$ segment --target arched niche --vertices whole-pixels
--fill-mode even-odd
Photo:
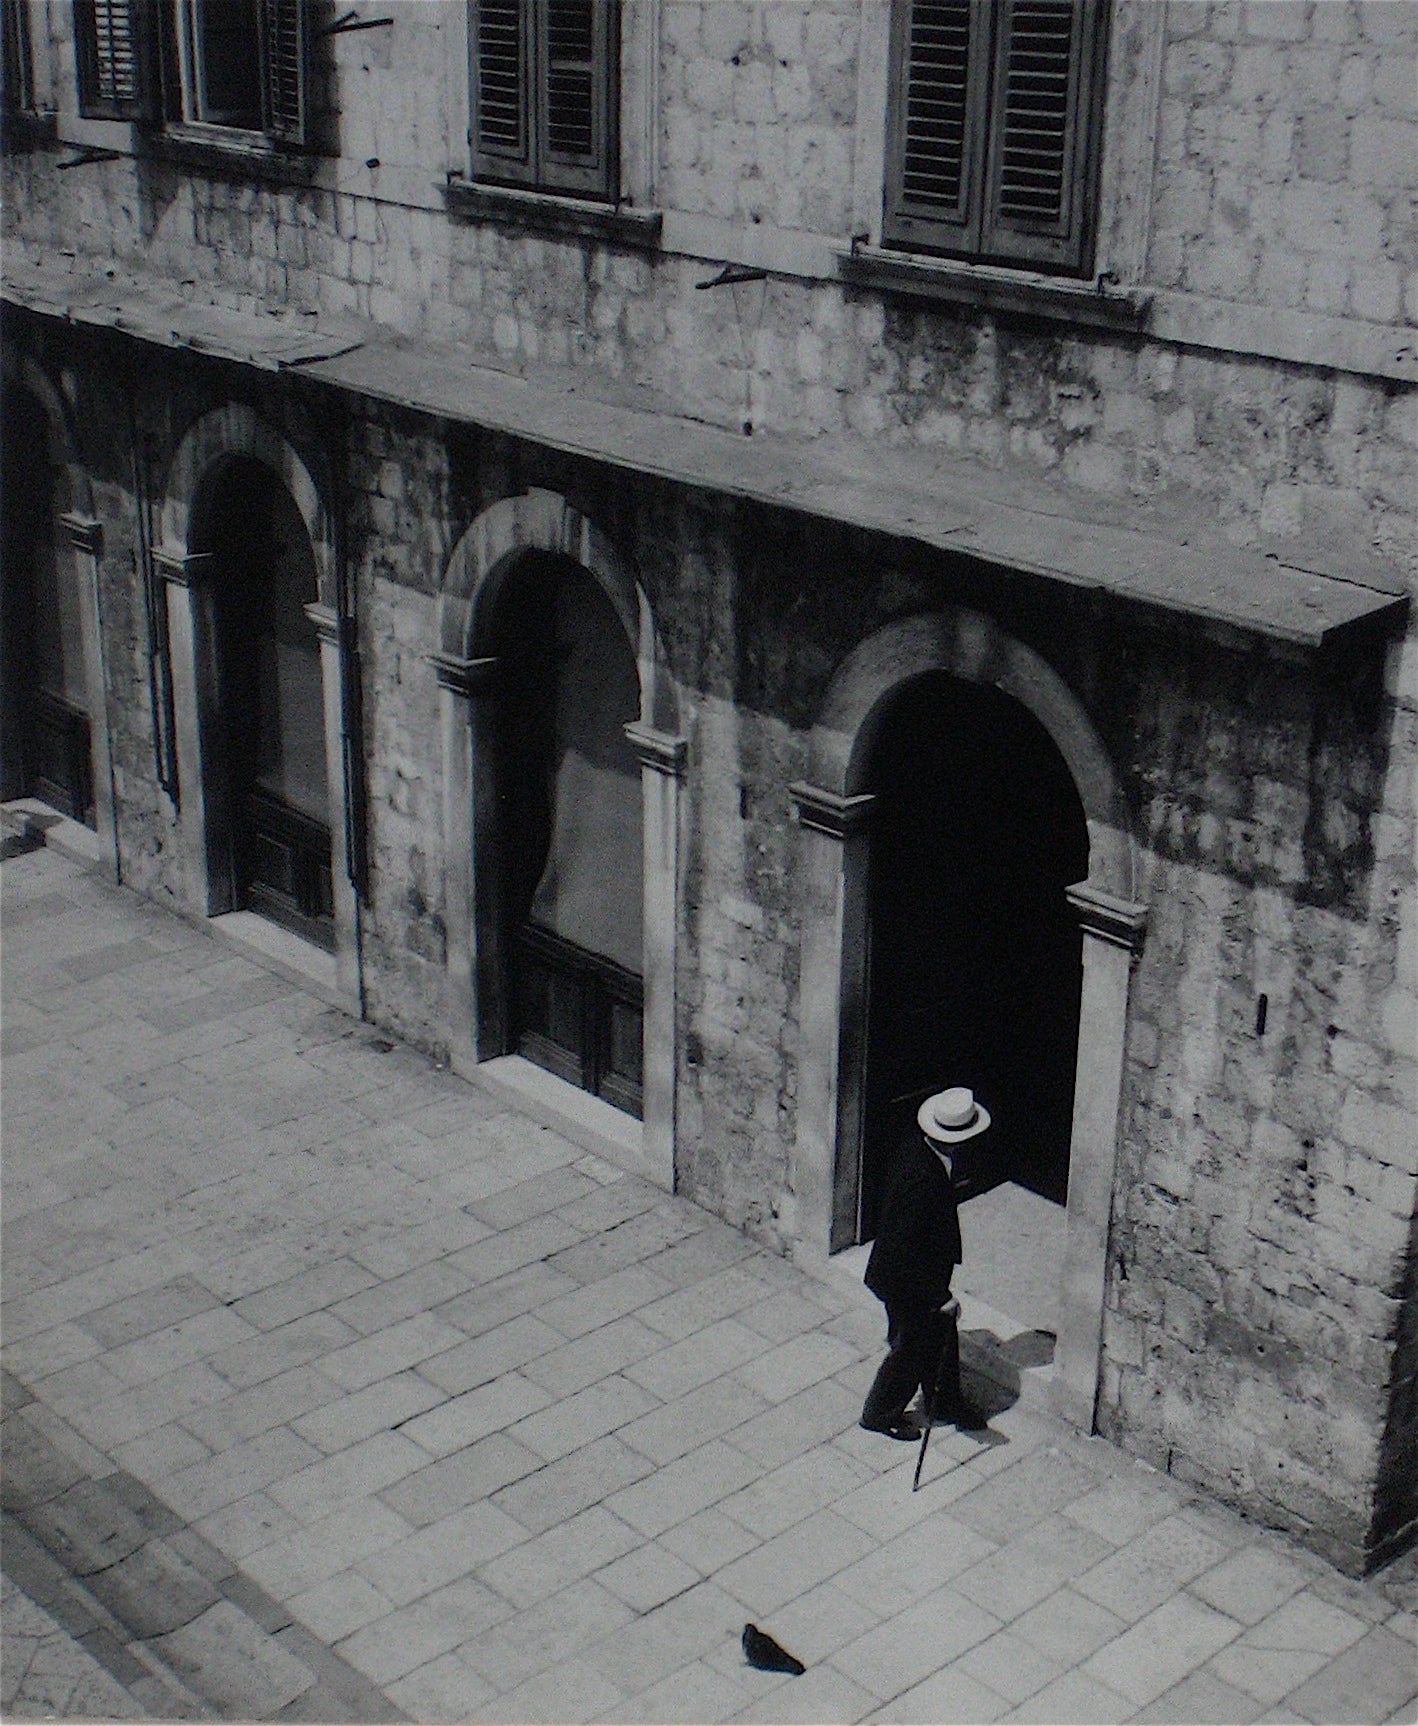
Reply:
[[[61,391],[35,359],[8,346],[4,349],[3,368],[7,415],[15,414],[26,397],[39,412],[50,459],[50,514],[55,535],[54,556],[68,561],[68,572],[77,604],[94,812],[94,846],[98,862],[117,877],[120,871],[108,705],[105,648],[101,625],[100,569],[104,552],[104,528],[94,513],[90,479],[77,451],[79,447]]]
[[[821,1256],[850,1242],[860,1164],[867,993],[869,823],[872,799],[862,786],[877,727],[893,692],[930,671],[998,689],[1027,708],[1055,743],[1077,786],[1089,833],[1089,874],[1067,892],[1082,927],[1084,969],[1072,1130],[1056,1390],[1061,1411],[1088,1431],[1094,1419],[1131,968],[1145,929],[1145,909],[1135,902],[1136,850],[1125,796],[1105,747],[1076,695],[1042,657],[978,611],[950,608],[893,622],[862,642],[839,667],[827,688],[810,740],[810,778],[791,787],[802,833],[801,1057],[794,1177],[805,1255]]]
[[[640,689],[640,718],[625,730],[641,764],[644,842],[643,1111],[637,1160],[647,1175],[671,1189],[674,1183],[675,1070],[674,1003],[682,776],[686,745],[678,732],[679,703],[647,596],[609,537],[558,494],[534,489],[492,505],[471,524],[455,548],[445,574],[439,609],[439,649],[432,661],[441,689],[447,944],[446,1014],[453,1064],[469,1070],[508,1051],[508,1034],[498,897],[498,804],[494,739],[497,693],[494,623],[502,587],[526,552],[538,551],[570,558],[590,573],[606,594],[635,653]]]
[[[195,542],[210,540],[213,525],[202,520],[213,483],[239,459],[261,464],[293,500],[308,536],[315,569],[317,600],[304,609],[319,639],[331,843],[335,938],[335,985],[341,999],[358,1013],[360,1002],[358,903],[350,871],[348,814],[352,796],[347,766],[363,759],[357,740],[346,741],[347,716],[356,709],[344,686],[353,666],[343,647],[338,548],[332,513],[308,463],[285,436],[246,403],[232,402],[207,412],[190,426],[171,459],[159,499],[160,539],[153,556],[165,583],[182,845],[188,873],[187,896],[193,908],[211,916],[232,910],[230,816],[218,763],[217,616],[212,586],[217,562]]]

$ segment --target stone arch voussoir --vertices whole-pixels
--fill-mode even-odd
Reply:
[[[1131,818],[1122,788],[1110,758],[1087,713],[1064,679],[1036,652],[1001,629],[991,618],[967,608],[955,607],[899,620],[872,634],[851,653],[832,677],[810,740],[810,781],[838,797],[859,795],[885,703],[899,686],[931,671],[944,671],[964,681],[995,687],[1023,704],[1047,730],[1067,764],[1082,801],[1090,839],[1089,885],[1123,901],[1132,899],[1137,881]]]
[[[520,553],[536,550],[567,556],[587,569],[606,593],[636,654],[641,692],[641,720],[670,732],[677,728],[678,700],[648,599],[628,562],[606,533],[557,494],[533,487],[523,494],[493,503],[469,527],[455,546],[445,574],[439,612],[440,653],[455,660],[490,656],[495,650],[491,632],[501,586]]]
[[[70,416],[60,390],[37,362],[29,356],[6,347],[3,361],[3,376],[6,387],[26,391],[40,407],[48,429],[51,457],[55,465],[55,487],[53,500],[56,517],[70,513],[91,517],[93,513],[92,488],[88,473],[78,458],[78,447]]]
[[[162,544],[180,554],[190,550],[193,512],[203,486],[220,464],[237,456],[255,459],[271,470],[285,484],[305,523],[315,558],[319,604],[337,611],[337,563],[333,518],[308,464],[284,435],[245,403],[232,402],[206,413],[187,430],[171,462],[161,500]]]

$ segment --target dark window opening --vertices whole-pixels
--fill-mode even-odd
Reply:
[[[470,10],[471,75],[474,113],[470,136],[475,177],[611,202],[616,196],[619,20],[616,0],[473,0]]]
[[[884,240],[903,248],[1082,274],[1087,273],[1092,242],[1103,85],[1105,0],[896,0],[893,12]]]

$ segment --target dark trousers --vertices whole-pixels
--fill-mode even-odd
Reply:
[[[861,1418],[867,1426],[882,1427],[898,1423],[919,1386],[925,1403],[929,1404],[938,1369],[937,1410],[950,1411],[960,1403],[958,1305],[952,1300],[947,1310],[904,1308],[887,1301],[888,1354],[879,1368],[864,1405]]]

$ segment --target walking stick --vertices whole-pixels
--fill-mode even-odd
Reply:
[[[936,1371],[933,1377],[931,1394],[926,1413],[926,1418],[913,1479],[912,1492],[915,1493],[919,1488],[924,1461],[936,1410],[939,1385],[940,1367],[944,1350],[937,1361]]]
[[[919,1488],[923,1466],[937,1407],[940,1384],[941,1370],[949,1345],[950,1331],[948,1327],[938,1355],[932,1379],[931,1391],[927,1406],[925,1423],[913,1479],[912,1492],[916,1492]],[[949,1317],[951,1325],[958,1325],[959,1303],[953,1296],[941,1310]]]

